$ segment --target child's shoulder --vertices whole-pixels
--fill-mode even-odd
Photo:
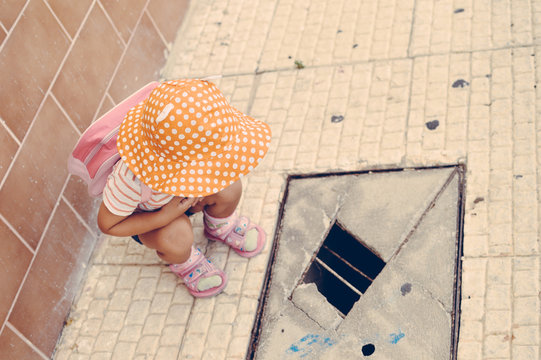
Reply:
[[[115,165],[113,171],[113,175],[117,177],[122,178],[123,180],[136,185],[139,189],[141,186],[141,182],[130,169],[122,160],[119,160]]]
[[[107,182],[106,187],[110,187],[114,192],[120,191],[132,196],[136,196],[140,197],[142,190],[142,183],[122,160],[119,160],[114,166],[113,170],[108,181]]]
[[[123,192],[128,194],[131,193],[131,196],[136,196],[140,199],[146,199],[140,202],[145,202],[149,200],[160,204],[161,200],[170,199],[172,195],[162,193],[151,189],[142,183],[140,179],[136,176],[124,162],[120,159],[113,170],[113,176],[117,179],[112,183],[119,187],[121,187]]]

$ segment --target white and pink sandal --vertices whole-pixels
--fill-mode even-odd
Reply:
[[[173,264],[169,265],[171,271],[181,278],[182,278],[189,292],[195,297],[209,297],[219,294],[225,287],[227,283],[227,275],[221,270],[217,268],[202,254],[201,250],[197,248],[193,250],[191,255],[187,262],[183,264]],[[221,278],[221,284],[203,291],[198,290],[198,285],[201,280],[217,275]]]
[[[231,221],[217,228],[210,228],[208,223],[204,220],[204,232],[206,237],[210,240],[222,242],[229,246],[238,254],[243,257],[250,258],[260,253],[264,247],[266,239],[266,233],[261,227],[251,222],[249,218],[244,216],[238,216],[236,213]],[[256,229],[258,233],[257,240],[257,245],[254,250],[250,251],[245,250],[246,234],[251,229]]]

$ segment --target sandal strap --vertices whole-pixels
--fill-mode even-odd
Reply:
[[[219,275],[219,271],[216,269],[214,267],[208,259],[204,258],[204,260],[199,263],[199,265],[185,276],[183,278],[185,285],[193,289],[196,289],[198,283],[201,278],[205,278],[214,275]]]
[[[221,237],[225,234],[226,234],[231,230],[234,225],[233,223],[233,225],[228,221],[229,222],[224,222],[218,225],[214,224],[205,217],[204,218],[204,226],[210,231],[214,234],[220,237]],[[236,221],[236,219],[233,220]]]
[[[245,235],[247,230],[250,223],[250,219],[245,216],[241,216],[236,219],[235,224],[231,228],[229,232],[225,237],[224,242],[230,246],[236,249],[243,251],[246,239]]]
[[[193,289],[195,289],[200,278],[218,274],[220,273],[214,266],[202,253],[200,249],[196,249],[196,253],[187,261],[193,261],[191,265],[182,270],[174,269],[173,267],[173,271],[181,277],[186,285]]]

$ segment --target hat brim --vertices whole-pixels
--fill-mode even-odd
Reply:
[[[212,156],[208,153],[199,153],[198,160],[184,161],[180,159],[175,160],[168,156],[161,156],[150,146],[150,142],[142,129],[141,123],[144,112],[145,100],[128,111],[120,127],[117,146],[122,159],[138,179],[155,191],[181,197],[203,197],[217,193],[229,186],[251,171],[261,162],[268,150],[270,141],[271,131],[269,125],[244,114],[229,104],[238,121],[236,135],[231,137],[230,144],[224,152]]]

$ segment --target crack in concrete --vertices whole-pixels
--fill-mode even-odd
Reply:
[[[297,309],[303,313],[311,320],[319,326],[321,330],[328,330],[326,329],[314,319],[305,311],[294,303],[294,302],[290,300],[291,304]]]
[[[419,288],[422,292],[423,293],[427,295],[433,300],[437,303],[438,303],[442,310],[450,315],[452,315],[453,309],[452,311],[452,306],[451,304],[451,309],[447,309],[444,303],[439,299],[429,290],[420,283],[412,281],[410,283],[414,285],[419,287]]]
[[[455,168],[441,188],[437,193],[433,199],[428,206],[415,223],[412,228],[408,233],[395,252],[390,258],[388,262],[389,263],[394,259],[395,259],[402,249],[407,243],[411,237],[415,232],[429,212],[433,208],[440,197],[447,188],[453,179],[458,173],[458,169]]]

